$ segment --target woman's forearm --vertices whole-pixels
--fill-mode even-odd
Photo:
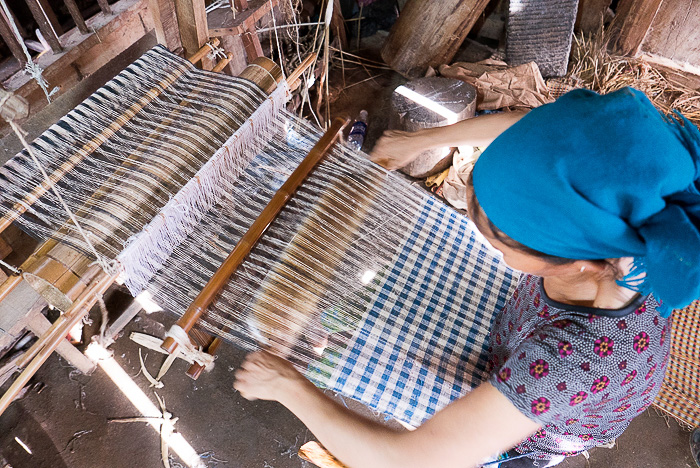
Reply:
[[[330,452],[343,463],[349,467],[374,468],[408,467],[401,454],[399,448],[401,432],[395,431],[381,424],[355,414],[326,395],[305,379],[300,379],[278,400],[298,417]]]
[[[425,150],[463,146],[486,147],[498,136],[525,115],[525,110],[505,113],[488,114],[458,122],[449,126],[424,129],[413,132],[398,131],[392,130],[386,132],[376,143],[370,158],[376,163],[390,170],[401,168],[410,163]]]
[[[464,120],[448,126],[423,129],[416,132],[421,141],[426,145],[424,149],[447,147],[469,146],[478,147],[487,146],[503,132],[523,117],[528,112],[524,111],[515,111],[493,114],[488,114],[473,118]]]
[[[310,429],[323,445],[341,461],[352,468],[423,468],[427,466],[443,466],[471,468],[490,455],[502,452],[539,428],[539,424],[530,420],[492,385],[485,383],[440,411],[414,431],[396,431],[352,412],[327,396],[301,375],[290,363],[279,357],[266,352],[257,352],[248,356],[236,374],[235,388],[246,398],[278,401],[289,409]]]

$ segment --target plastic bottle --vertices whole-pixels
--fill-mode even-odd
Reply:
[[[366,110],[362,110],[352,126],[349,134],[347,140],[348,145],[358,151],[362,148],[367,129],[367,125],[368,113]]]

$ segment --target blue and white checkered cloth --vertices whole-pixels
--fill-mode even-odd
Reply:
[[[495,312],[500,310],[516,285],[517,277],[487,245],[472,223],[466,218],[431,198],[426,198],[418,220],[407,235],[370,301],[370,306],[334,371],[328,387],[416,427],[453,400],[462,396],[487,378],[488,335]]]

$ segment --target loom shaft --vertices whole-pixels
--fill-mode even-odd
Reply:
[[[243,262],[254,246],[297,189],[330,150],[344,128],[349,123],[348,119],[336,118],[329,129],[311,150],[307,156],[277,192],[246,233],[239,241],[226,259],[177,323],[185,332],[191,330],[229,280],[235,271]],[[167,336],[161,347],[171,354],[177,349],[178,343],[172,336]]]

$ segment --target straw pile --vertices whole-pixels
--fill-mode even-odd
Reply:
[[[569,88],[587,88],[603,94],[611,92],[626,86],[631,86],[644,92],[658,109],[667,115],[676,110],[697,125],[700,125],[700,93],[679,82],[667,79],[662,73],[651,64],[640,58],[633,58],[615,55],[608,51],[608,38],[602,30],[598,34],[587,36],[578,35],[574,37],[568,73],[565,77],[549,81],[554,85],[564,85]]]

